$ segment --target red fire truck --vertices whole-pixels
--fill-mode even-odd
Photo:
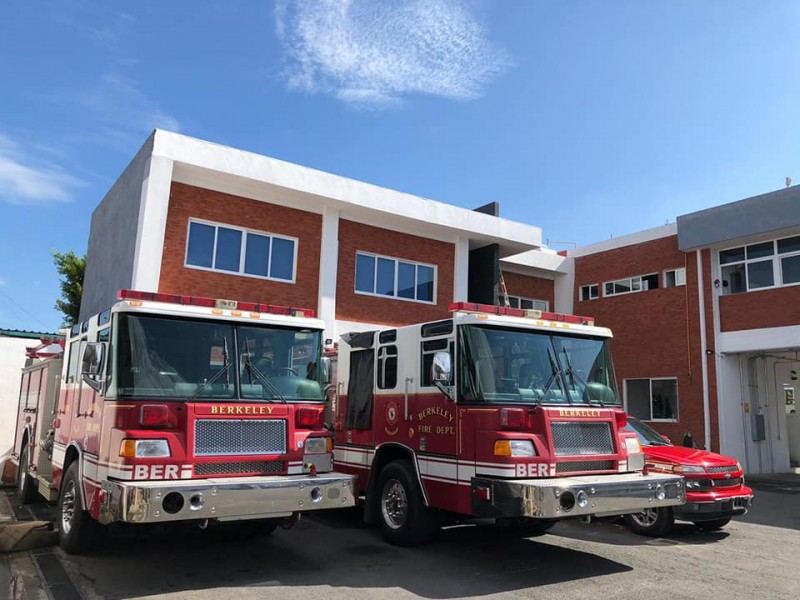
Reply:
[[[333,408],[335,436],[334,468],[356,476],[356,493],[365,497],[365,520],[378,523],[386,540],[403,545],[421,544],[432,535],[443,518],[487,517],[525,535],[541,534],[561,518],[607,516],[684,503],[683,477],[664,474],[643,474],[644,459],[638,439],[623,428],[627,420],[618,395],[609,347],[610,330],[595,326],[590,318],[459,302],[451,306],[452,318],[412,326],[347,334],[339,345],[336,404]]]
[[[303,511],[353,506],[353,476],[332,472],[332,437],[323,424],[324,397],[321,352],[324,325],[311,311],[270,305],[122,290],[112,308],[74,327],[67,337],[64,357],[37,362],[23,370],[14,457],[21,500],[32,501],[37,493],[57,502],[60,544],[69,552],[88,551],[109,523],[158,523],[193,520],[205,525],[210,521],[259,519],[262,531],[270,531],[283,519],[288,525]]]

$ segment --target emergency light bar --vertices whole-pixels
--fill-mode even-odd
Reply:
[[[594,326],[594,319],[590,317],[562,314],[530,309],[523,309],[465,302],[458,302],[449,305],[449,312],[465,312],[480,313],[536,319],[559,322],[590,326]]]
[[[152,301],[210,308],[274,314],[300,317],[315,318],[315,310],[259,303],[245,302],[223,299],[216,299],[201,297],[120,289],[117,293],[117,300]]]

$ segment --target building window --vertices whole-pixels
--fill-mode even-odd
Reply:
[[[800,236],[796,236],[719,251],[723,295],[796,284],[800,283]]]
[[[540,310],[544,312],[549,311],[549,302],[545,300],[508,295],[510,296],[499,295],[499,304],[502,306],[506,306],[506,297],[508,301],[508,306],[514,308]]]
[[[668,270],[664,272],[664,287],[666,288],[682,286],[686,286],[686,271],[684,267],[672,270]]]
[[[297,240],[268,233],[251,231],[225,225],[221,225],[190,220],[185,263],[188,267],[228,272],[242,275],[283,281],[294,282],[297,244]]]
[[[640,292],[658,288],[658,274],[645,275],[611,281],[604,283],[604,296],[610,296],[617,295]]]
[[[422,264],[389,257],[357,252],[356,257],[355,291],[359,293],[390,297],[406,300],[430,303],[435,303],[435,266]]]
[[[678,391],[676,378],[641,378],[643,379],[625,379],[625,393],[626,409],[629,414],[641,420],[648,421],[678,421]]]
[[[599,284],[591,284],[587,285],[581,286],[580,291],[580,300],[585,301],[599,298]]]

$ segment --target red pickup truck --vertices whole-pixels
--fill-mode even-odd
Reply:
[[[675,520],[691,521],[702,531],[712,531],[724,527],[733,517],[745,514],[753,499],[753,491],[744,485],[744,472],[739,462],[733,458],[703,450],[673,445],[669,440],[641,421],[629,416],[626,429],[635,433],[643,446],[647,471],[680,474],[685,477],[686,493],[686,503],[681,506],[655,508],[624,516],[625,523],[633,531],[642,535],[659,536],[667,534],[673,528]]]

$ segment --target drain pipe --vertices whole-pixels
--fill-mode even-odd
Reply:
[[[703,403],[704,425],[704,446],[706,450],[711,450],[711,438],[710,405],[708,382],[708,355],[707,344],[705,303],[704,292],[704,282],[701,250],[696,250],[697,262],[698,295],[700,328],[702,379]]]

